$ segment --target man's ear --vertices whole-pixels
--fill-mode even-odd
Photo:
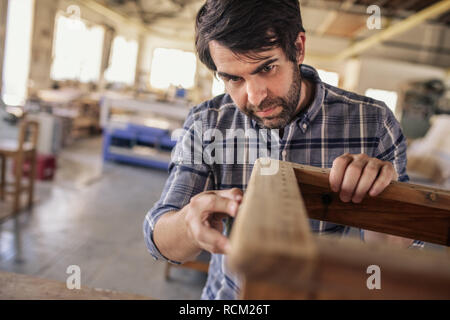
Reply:
[[[297,63],[298,65],[302,64],[305,58],[305,47],[306,37],[305,32],[300,32],[297,37],[296,42],[295,40],[295,45],[297,49],[297,58],[296,56]]]

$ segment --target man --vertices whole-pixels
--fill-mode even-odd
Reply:
[[[236,299],[239,292],[239,279],[227,270],[225,259],[230,246],[222,220],[228,217],[235,217],[255,159],[247,161],[252,142],[248,138],[233,145],[235,152],[244,149],[238,156],[233,155],[234,162],[217,161],[218,157],[205,151],[222,144],[204,133],[213,130],[228,138],[228,129],[259,133],[268,129],[277,130],[279,135],[266,138],[270,145],[277,145],[277,150],[269,155],[273,158],[331,169],[330,184],[333,191],[338,192],[342,201],[359,203],[366,196],[376,196],[384,190],[392,180],[407,181],[406,168],[406,144],[399,125],[392,113],[382,102],[354,94],[323,83],[314,68],[302,64],[305,57],[305,32],[303,28],[298,0],[262,0],[258,1],[228,0],[207,0],[198,13],[196,23],[196,48],[201,61],[225,81],[226,93],[191,109],[184,126],[185,132],[177,144],[170,170],[170,175],[160,199],[148,213],[144,222],[144,233],[147,246],[154,257],[178,263],[195,259],[203,249],[212,253],[207,283],[202,294],[202,299]],[[311,220],[311,229],[320,233],[345,234],[349,229],[338,225]],[[413,240],[365,232],[365,240],[389,239],[408,247]],[[200,154],[200,161],[188,161]],[[238,161],[243,153],[245,161]]]

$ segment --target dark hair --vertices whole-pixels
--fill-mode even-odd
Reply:
[[[302,24],[299,1],[295,0],[207,0],[198,12],[196,20],[196,36],[195,43],[199,58],[209,69],[216,71],[217,69],[210,54],[209,42],[215,40],[235,53],[244,55],[253,59],[265,59],[260,53],[279,46],[290,61],[296,62],[297,50],[295,44],[298,34],[305,31]]]

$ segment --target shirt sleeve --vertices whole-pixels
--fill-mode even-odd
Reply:
[[[409,181],[409,178],[406,172],[407,158],[406,150],[407,150],[406,138],[403,134],[401,127],[391,110],[387,107],[385,107],[385,115],[382,122],[379,133],[380,140],[376,151],[375,157],[384,161],[389,161],[393,164],[398,176],[398,181],[403,182]]]
[[[176,264],[180,264],[179,262],[170,260],[162,255],[156,246],[153,238],[154,228],[159,218],[166,213],[180,210],[187,204],[193,196],[203,191],[213,189],[214,181],[212,171],[209,166],[203,163],[202,158],[202,151],[203,149],[201,136],[202,130],[202,121],[193,108],[189,113],[183,127],[182,132],[177,139],[177,143],[172,153],[171,160],[169,167],[169,176],[164,187],[160,198],[148,212],[143,223],[143,231],[146,245],[148,250],[155,260],[161,259]]]

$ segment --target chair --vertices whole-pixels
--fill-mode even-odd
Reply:
[[[31,208],[33,204],[34,184],[36,171],[37,153],[37,145],[39,130],[39,126],[38,122],[25,119],[20,123],[19,136],[17,141],[13,140],[0,140],[0,160],[1,164],[0,171],[0,201],[4,201],[7,195],[12,195],[13,201],[11,214],[17,214],[20,210],[20,200],[22,192],[28,192],[27,207]],[[13,182],[7,182],[6,174],[7,162],[8,158],[12,159],[14,163],[14,167]],[[27,174],[24,174],[24,163],[30,163],[30,169],[28,173],[29,183],[24,186],[21,179]]]

